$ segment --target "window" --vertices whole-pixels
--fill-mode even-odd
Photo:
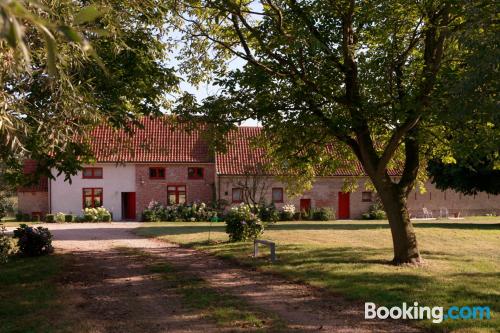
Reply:
[[[87,167],[89,168],[84,168],[82,174],[82,178],[87,179],[102,179],[103,177],[103,169],[101,168]]]
[[[83,208],[94,208],[101,207],[103,204],[103,192],[102,188],[84,188],[83,191]]]
[[[233,188],[232,191],[232,202],[235,203],[239,203],[243,202],[243,189],[239,188]]]
[[[275,203],[282,203],[283,201],[283,188],[272,188],[272,202]]]
[[[188,170],[188,179],[203,179],[204,175],[204,170],[203,168],[195,167],[189,167]]]
[[[362,202],[372,202],[372,192],[370,191],[364,191],[366,192],[362,192]]]
[[[186,203],[186,186],[182,185],[169,185],[167,188],[167,193],[168,203],[171,204],[182,204]]]
[[[152,167],[150,168],[149,169],[149,175],[150,179],[165,179],[165,168],[157,167]]]

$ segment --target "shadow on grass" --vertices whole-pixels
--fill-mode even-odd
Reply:
[[[311,230],[362,230],[389,229],[388,223],[382,223],[378,222],[370,223],[348,223],[342,222],[340,223],[293,223],[269,225],[267,230],[282,231],[287,231],[300,230],[304,231]],[[177,225],[173,224],[168,226],[155,226],[139,227],[136,232],[141,235],[148,236],[177,235],[192,234],[206,232],[210,230],[213,232],[225,232],[225,226],[220,224],[210,226],[193,224],[194,225]],[[414,228],[437,228],[448,229],[471,230],[500,230],[500,224],[484,223],[429,223],[413,222]]]

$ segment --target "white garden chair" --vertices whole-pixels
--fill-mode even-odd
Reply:
[[[422,208],[423,213],[423,217],[426,218],[433,218],[433,214],[431,210],[429,210],[425,207]]]
[[[449,212],[447,208],[445,207],[441,207],[440,210],[440,218],[448,218],[449,216]]]

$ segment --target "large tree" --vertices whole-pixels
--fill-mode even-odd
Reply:
[[[186,60],[184,69],[189,69],[194,81],[208,68],[221,78],[215,83],[221,86],[218,96],[208,97],[201,106],[186,94],[177,110],[184,115],[204,116],[205,121],[212,121],[223,132],[231,127],[231,123],[250,118],[257,119],[263,123],[266,147],[275,164],[305,184],[317,174],[318,164],[334,168],[341,165],[340,160],[357,160],[363,167],[381,198],[388,217],[393,240],[394,263],[420,263],[421,258],[415,234],[407,208],[407,197],[416,185],[423,158],[432,155],[446,157],[451,152],[443,147],[442,132],[450,131],[450,120],[465,116],[472,121],[492,124],[494,133],[498,133],[498,124],[493,116],[497,109],[496,86],[482,85],[485,78],[475,75],[478,67],[489,70],[489,79],[498,80],[498,35],[496,18],[497,8],[492,1],[428,1],[282,0],[221,0],[176,1],[175,13],[179,18],[179,27],[184,33],[186,46],[181,56]],[[461,79],[473,93],[466,96],[468,109],[452,107],[461,96]],[[242,69],[227,71],[224,61],[235,57],[243,59],[246,63]],[[490,109],[481,109],[475,100],[490,100]],[[390,177],[390,169],[400,170],[400,177]],[[494,55],[478,57],[489,52]]]
[[[166,9],[162,1],[116,0],[93,1],[51,0],[34,1],[2,0],[0,4],[0,17],[3,21],[0,37],[0,161],[3,166],[0,170],[6,174],[8,181],[19,179],[22,160],[26,158],[36,159],[39,163],[41,172],[47,173],[55,169],[68,175],[74,174],[83,162],[92,160],[92,153],[86,144],[87,134],[95,125],[105,122],[120,128],[144,115],[157,115],[168,106],[167,94],[176,89],[178,81],[173,71],[167,64],[170,45],[161,39],[167,34]]]

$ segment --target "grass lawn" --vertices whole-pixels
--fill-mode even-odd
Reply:
[[[447,320],[440,324],[433,324],[429,321],[419,322],[426,327],[438,332],[447,330],[488,332],[500,330],[500,217],[478,217],[455,221],[443,220],[414,222],[421,251],[427,265],[423,267],[396,267],[386,264],[392,257],[392,242],[387,221],[281,222],[269,227],[262,238],[277,242],[278,263],[272,266],[264,256],[255,261],[251,256],[252,248],[250,243],[227,243],[227,236],[222,223],[168,223],[149,223],[138,229],[137,234],[152,237],[156,237],[211,252],[219,256],[257,267],[262,270],[281,274],[291,279],[303,281],[342,294],[347,298],[373,302],[383,305],[399,305],[403,302],[412,303],[416,301],[423,305],[448,307],[455,305],[460,306],[471,305],[491,306],[492,320]],[[265,256],[269,253],[263,248],[260,253]]]
[[[54,255],[35,258],[13,258],[6,264],[0,264],[0,332],[6,333],[51,332],[58,332],[69,331],[69,325],[58,326],[53,322],[66,310],[59,300],[60,296],[55,281],[63,269],[63,257]],[[68,330],[63,329],[68,326]]]

